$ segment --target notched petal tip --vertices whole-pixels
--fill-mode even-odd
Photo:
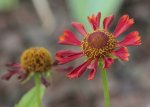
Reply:
[[[100,23],[101,13],[99,12],[98,11],[97,15],[87,16],[89,17],[87,17],[89,22],[93,29],[94,30],[99,29],[100,25]]]
[[[103,28],[106,30],[108,30],[111,24],[114,19],[114,15],[110,15],[112,16],[106,17],[103,21]]]
[[[128,46],[137,46],[141,45],[141,36],[139,36],[139,32],[138,31],[134,31],[130,33],[129,33],[123,40],[117,43],[117,47]]]
[[[129,57],[128,59],[129,55],[129,53],[127,47],[121,47],[121,48],[113,52],[114,55],[124,61],[129,61]]]
[[[134,24],[134,19],[130,19],[128,15],[123,15],[119,20],[117,25],[113,34],[114,34],[115,37],[117,37],[127,30],[129,28]]]
[[[83,24],[81,23],[76,22],[72,22],[71,26],[72,25],[82,36],[83,34],[83,36],[87,34],[86,30],[85,29]]]
[[[63,36],[62,34],[59,38],[59,43],[58,41],[59,44],[70,45],[80,46],[81,44],[81,42],[79,41],[74,33],[68,30],[65,30],[63,34]]]

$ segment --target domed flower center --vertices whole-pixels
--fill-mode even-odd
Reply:
[[[106,34],[102,32],[94,32],[88,35],[90,36],[87,38],[88,42],[91,47],[96,48],[98,49],[103,47],[107,44],[108,38]]]
[[[83,40],[82,41],[81,47],[83,51],[84,54],[88,57],[93,59],[96,58],[103,58],[110,55],[113,50],[115,49],[116,45],[116,40],[113,35],[113,34],[108,32],[104,30],[97,30],[93,32],[86,35],[85,36]]]
[[[23,69],[27,72],[45,72],[49,70],[51,66],[51,58],[50,54],[47,49],[39,47],[35,48],[31,48],[24,51],[21,57],[21,65]]]

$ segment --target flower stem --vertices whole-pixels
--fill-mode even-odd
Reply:
[[[41,84],[40,75],[37,73],[35,76],[35,81],[36,89],[37,93],[36,91],[37,97],[38,107],[42,107],[42,103],[40,95],[41,95],[41,86],[40,88]]]
[[[103,63],[101,60],[99,63],[99,67],[101,71],[99,72],[101,72],[101,76],[103,88],[104,93],[105,107],[110,107],[110,99],[109,90],[107,77],[107,73],[105,69],[103,67]]]

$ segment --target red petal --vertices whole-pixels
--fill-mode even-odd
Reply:
[[[88,20],[93,29],[94,30],[99,29],[100,24],[100,20],[101,14],[99,11],[97,15],[94,15],[90,16],[92,17],[88,16]]]
[[[11,64],[6,64],[6,65],[9,69],[7,73],[3,75],[2,74],[2,79],[8,80],[15,75],[17,75],[18,79],[23,81],[25,78],[26,80],[26,78],[28,75],[28,73],[24,72],[21,66],[21,64],[17,63],[9,63]]]
[[[111,58],[104,58],[104,68],[108,68],[113,64],[114,60]]]
[[[114,16],[112,15],[110,16],[105,18],[103,22],[103,27],[105,30],[109,30],[108,29],[110,26],[114,18]]]
[[[118,47],[127,46],[137,46],[141,44],[141,37],[139,36],[139,32],[138,31],[134,31],[130,33],[122,40],[123,41],[118,42],[117,46],[118,44]]]
[[[126,47],[123,47],[113,52],[113,54],[119,58],[124,61],[128,61],[129,59],[128,60],[129,55],[128,50]]]
[[[84,36],[84,35],[88,34],[87,33],[83,25],[83,24],[76,22],[72,22],[72,25],[75,29],[76,27],[76,29],[80,34]]]
[[[75,45],[79,46],[81,43],[71,31],[67,30],[65,31],[64,31],[63,35],[59,37],[59,42],[60,44],[71,45]]]
[[[92,62],[88,68],[92,70],[91,71],[88,77],[88,80],[92,80],[94,78],[97,71],[98,61],[98,59],[96,59],[93,63]]]
[[[6,67],[19,68],[21,68],[21,65],[18,63],[8,63],[10,64],[6,64]]]
[[[118,22],[117,26],[116,27],[114,32],[114,36],[117,37],[124,32],[130,27],[133,25],[134,21],[133,19],[129,19],[129,16],[127,15],[123,15]]]
[[[18,72],[17,70],[9,70],[6,74],[2,75],[2,77],[1,78],[5,80],[9,80],[12,76],[16,75]]]
[[[59,64],[63,64],[69,62],[78,58],[82,56],[84,54],[81,52],[77,52],[69,50],[62,50],[57,52],[55,57]]]
[[[71,78],[70,79],[74,78],[78,78],[79,77],[84,73],[87,68],[87,67],[91,62],[93,60],[90,59],[88,60],[81,65],[74,69],[74,70],[67,74],[67,77]]]

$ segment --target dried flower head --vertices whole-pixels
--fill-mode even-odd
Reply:
[[[25,71],[30,73],[31,72],[45,72],[49,70],[50,70],[52,63],[50,54],[47,49],[40,47],[36,47],[38,48],[31,48],[24,51],[21,57],[21,65],[22,67]]]
[[[82,64],[66,75],[70,78],[77,78],[81,76],[87,68],[92,70],[91,71],[88,78],[89,80],[93,79],[97,70],[97,67],[99,60],[103,60],[103,64],[105,69],[110,67],[114,61],[114,59],[118,58],[124,61],[128,61],[129,54],[128,51],[127,46],[137,46],[141,44],[141,38],[138,31],[134,31],[128,34],[123,40],[119,41],[118,42],[117,37],[121,35],[123,33],[129,28],[133,25],[134,21],[133,19],[130,19],[128,15],[124,15],[120,18],[116,27],[113,33],[111,33],[108,29],[110,26],[114,18],[113,14],[112,16],[106,17],[103,21],[103,27],[101,30],[100,25],[100,20],[101,14],[100,12],[96,15],[88,16],[88,20],[93,29],[93,31],[91,32],[87,32],[82,24],[77,22],[72,22],[72,26],[83,36],[83,39],[80,41],[77,39],[74,33],[68,30],[64,31],[63,35],[59,37],[59,43],[61,44],[78,46],[82,49],[80,50],[82,51],[78,52],[70,50],[62,50],[57,52],[56,55],[56,60],[61,64],[67,63],[80,57],[85,56],[87,57],[87,60]]]
[[[2,78],[3,79],[8,80],[14,75],[18,75],[18,79],[22,80],[22,81],[26,79],[30,76],[36,74],[34,73],[38,73],[40,74],[42,83],[46,86],[50,85],[49,84],[48,80],[47,82],[45,75],[46,77],[47,73],[51,73],[47,71],[50,71],[51,67],[53,66],[51,56],[48,50],[44,48],[40,47],[36,47],[34,48],[30,48],[24,51],[22,55],[21,56],[21,61],[20,65],[19,63],[13,63],[5,65],[10,69],[8,70],[9,72],[3,75]]]

